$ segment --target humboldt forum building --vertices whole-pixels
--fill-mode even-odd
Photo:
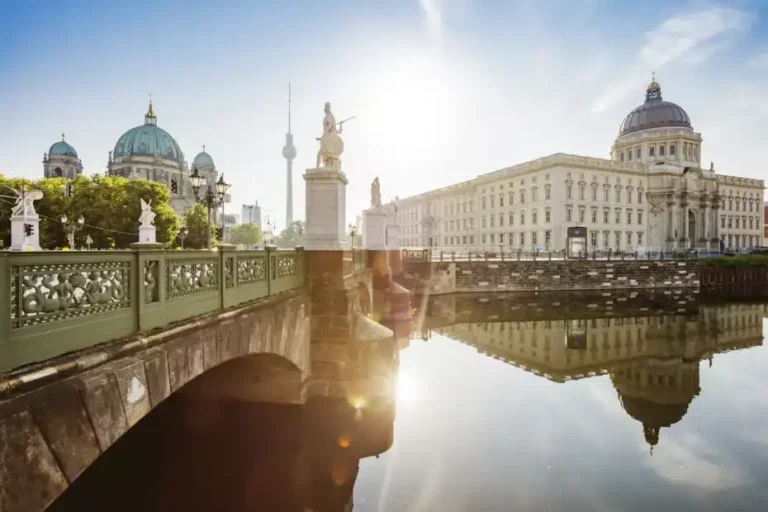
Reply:
[[[710,165],[700,165],[702,135],[695,131],[685,110],[676,104],[662,99],[661,86],[653,79],[646,89],[645,101],[626,116],[610,151],[610,160],[558,153],[479,176],[471,180],[385,204],[390,224],[399,226],[400,246],[436,248],[446,250],[563,251],[574,252],[599,250],[624,251],[650,250],[741,250],[762,244],[764,181],[720,174]]]

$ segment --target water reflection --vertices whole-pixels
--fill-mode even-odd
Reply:
[[[673,426],[684,417],[691,403],[700,392],[699,362],[707,359],[712,366],[713,355],[762,345],[765,304],[701,304],[697,297],[680,292],[647,294],[613,292],[602,294],[550,294],[503,296],[457,295],[431,298],[420,314],[423,329],[415,335],[425,341],[437,334],[477,348],[478,352],[551,381],[564,382],[604,375],[609,376],[624,410],[642,425],[644,436],[652,454],[662,428]]]

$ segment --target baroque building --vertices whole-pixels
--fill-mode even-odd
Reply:
[[[764,224],[762,217],[764,181],[719,174],[712,163],[701,166],[702,135],[694,130],[689,115],[679,105],[662,99],[661,85],[655,79],[646,88],[645,101],[625,117],[607,159],[558,153],[479,176],[471,180],[385,204],[390,223],[399,227],[401,245],[459,250],[504,248],[511,251],[567,250],[571,253],[596,250],[630,251],[648,248],[655,250],[696,249],[702,250],[743,249],[761,244]]]

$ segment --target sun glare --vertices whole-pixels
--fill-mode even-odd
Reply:
[[[399,404],[409,404],[422,401],[426,395],[426,390],[423,381],[410,375],[401,373],[398,377],[397,386],[397,399]]]

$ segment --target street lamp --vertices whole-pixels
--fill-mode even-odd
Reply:
[[[187,236],[188,232],[187,228],[182,226],[179,230],[178,235],[177,235],[180,241],[181,248],[183,251],[184,247],[184,241]]]
[[[75,222],[70,222],[66,215],[62,215],[60,219],[63,226],[67,235],[68,244],[71,250],[75,250],[75,233],[83,228],[85,220],[81,214]]]
[[[211,250],[211,211],[221,205],[223,209],[224,196],[230,185],[225,183],[223,179],[223,173],[215,185],[215,193],[209,184],[203,198],[199,197],[200,188],[202,187],[204,179],[199,173],[198,169],[194,168],[192,175],[190,175],[190,182],[192,186],[196,202],[205,205],[207,209],[207,248]]]
[[[351,244],[353,250],[355,246],[355,241],[356,227],[350,223],[348,226],[349,231],[351,238]]]

